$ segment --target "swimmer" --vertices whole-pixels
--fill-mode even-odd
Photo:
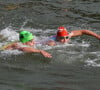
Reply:
[[[74,30],[69,33],[65,27],[62,26],[58,27],[58,29],[56,35],[50,37],[46,43],[46,45],[53,46],[57,44],[58,43],[63,43],[61,44],[68,43],[72,37],[80,36],[84,35],[88,35],[98,38],[96,39],[100,39],[100,35],[97,34],[89,30]]]
[[[51,58],[52,57],[51,54],[50,54],[47,52],[43,50],[35,49],[34,47],[35,43],[34,38],[35,37],[31,32],[25,31],[21,31],[19,34],[19,38],[20,42],[16,42],[11,44],[12,45],[7,45],[9,46],[5,47],[6,50],[10,50],[8,49],[12,50],[16,49],[24,52],[31,53],[39,53],[43,55],[44,57]]]

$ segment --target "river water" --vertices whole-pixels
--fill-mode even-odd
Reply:
[[[0,51],[0,90],[100,90],[100,41],[97,39],[93,37],[85,35],[78,37],[76,37],[71,39],[71,43],[66,45],[61,45],[54,47],[43,47],[41,48],[52,54],[53,57],[51,59],[45,58],[41,55],[39,54],[35,54],[23,53],[19,51],[15,50],[11,51],[12,50]],[[0,46],[1,46],[9,42],[16,40],[18,40],[18,33],[22,30],[26,30],[30,31],[35,34],[38,39],[45,38],[48,36],[54,35],[58,27],[62,25],[66,27],[70,33],[71,30],[88,29],[96,33],[100,34],[100,1],[98,0],[0,0]]]

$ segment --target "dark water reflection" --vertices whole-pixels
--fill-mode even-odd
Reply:
[[[19,0],[16,4],[16,1],[15,0],[13,1],[7,1],[9,2],[1,1],[0,9],[1,9],[0,15],[1,13],[1,25],[0,27],[6,27],[10,25],[14,27],[22,27],[20,26],[24,23],[22,22],[28,21],[24,26],[24,27],[45,28],[53,28],[58,26],[59,25],[69,25],[78,24],[80,26],[85,23],[85,24],[89,24],[89,25],[93,26],[92,24],[96,23],[97,25],[99,22],[99,17],[100,11],[98,10],[99,8],[99,0],[98,2],[92,1],[80,1],[74,0],[76,1],[70,0],[54,0],[56,1],[50,0],[33,0],[35,1],[29,0],[21,1]]]

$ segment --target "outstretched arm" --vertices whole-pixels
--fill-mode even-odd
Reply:
[[[45,51],[32,48],[28,47],[22,47],[18,49],[24,52],[33,53],[40,53],[45,57],[51,58],[52,57],[50,53],[49,55],[49,53]]]
[[[75,31],[70,31],[72,32],[68,35],[71,37],[80,36],[86,34],[84,35],[88,35],[96,37],[98,39],[100,39],[100,35],[97,34],[89,30],[73,30]]]
[[[9,44],[6,48],[5,46],[6,51],[8,49],[17,49],[24,52],[33,53],[40,53],[45,57],[51,58],[52,57],[51,54],[48,53],[48,52],[41,50],[36,49],[29,47],[21,47],[15,43],[14,43],[10,45]]]

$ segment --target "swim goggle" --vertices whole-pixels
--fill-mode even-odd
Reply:
[[[65,37],[59,37],[59,39],[69,39],[69,37],[67,36]]]

